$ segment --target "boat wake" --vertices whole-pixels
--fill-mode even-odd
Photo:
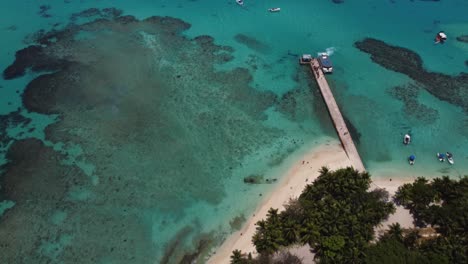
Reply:
[[[327,54],[329,56],[333,55],[336,50],[336,48],[334,47],[328,47],[330,48],[326,48],[325,51],[316,53],[319,55],[319,56],[323,54]]]

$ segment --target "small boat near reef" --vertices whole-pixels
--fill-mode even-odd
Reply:
[[[240,4],[238,5],[243,6],[244,5],[244,1],[242,0],[236,0],[237,4]]]
[[[443,153],[437,153],[437,157],[441,163],[442,162],[445,160],[446,155]]]
[[[411,140],[411,136],[409,134],[405,134],[403,141],[403,144],[407,145],[410,144]]]
[[[408,159],[410,165],[414,165],[415,161],[415,155],[410,155]]]
[[[448,152],[446,152],[447,162],[448,160],[449,164],[454,164],[453,156],[452,153]]]
[[[271,12],[280,12],[281,10],[282,9],[278,7],[276,8],[269,8],[268,11]]]
[[[442,43],[440,44],[444,44],[444,43],[447,39],[447,35],[442,31],[438,32],[435,38],[435,44]]]

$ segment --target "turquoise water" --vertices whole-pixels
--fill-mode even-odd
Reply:
[[[468,174],[468,116],[460,107],[441,101],[421,88],[416,88],[415,102],[430,109],[429,114],[406,113],[404,103],[389,94],[397,86],[417,85],[406,76],[389,71],[372,62],[368,55],[353,47],[354,42],[370,36],[412,50],[422,57],[426,69],[453,75],[467,71],[468,44],[456,41],[454,37],[468,34],[467,1],[347,1],[343,4],[335,4],[330,1],[246,1],[243,9],[232,1],[82,1],[51,2],[45,18],[38,15],[40,4],[32,1],[17,3],[2,1],[0,5],[2,39],[0,57],[0,69],[4,69],[13,62],[16,51],[27,46],[31,34],[41,30],[61,29],[67,25],[71,14],[90,8],[114,7],[141,20],[155,15],[179,18],[192,26],[179,38],[143,23],[123,29],[113,25],[96,25],[75,35],[75,41],[62,47],[71,50],[75,60],[88,66],[86,74],[76,73],[80,78],[73,90],[62,84],[55,110],[61,113],[50,115],[30,113],[22,106],[21,95],[27,84],[42,73],[30,72],[23,77],[11,80],[0,79],[0,113],[2,117],[2,161],[15,140],[34,138],[41,140],[44,146],[32,140],[17,146],[20,154],[13,166],[3,168],[2,185],[12,189],[1,194],[0,244],[7,245],[0,256],[2,263],[36,262],[69,263],[80,259],[82,263],[178,263],[198,251],[205,252],[216,246],[231,231],[230,220],[241,215],[248,217],[263,196],[273,185],[248,186],[243,183],[243,177],[254,174],[276,179],[297,156],[330,136],[336,138],[326,111],[307,70],[299,66],[295,54],[310,53],[332,50],[335,73],[328,78],[342,111],[361,135],[357,147],[370,173],[391,168],[404,175]],[[234,58],[226,63],[216,62],[216,57],[190,39],[209,34],[217,45],[233,47],[232,51],[224,51]],[[452,151],[456,164],[452,166],[436,162],[435,152]],[[433,37],[441,29],[449,35],[449,41],[443,45],[433,45]],[[414,135],[412,145],[405,147],[401,145],[402,136],[409,131]],[[414,167],[407,166],[406,157],[413,152],[418,161]],[[268,13],[266,9],[277,6],[283,9],[278,13]],[[5,117],[15,111],[21,118]],[[80,23],[94,20],[83,18]]]

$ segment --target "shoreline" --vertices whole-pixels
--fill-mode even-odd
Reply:
[[[241,229],[230,234],[217,250],[209,257],[207,263],[214,264],[228,264],[233,250],[240,250],[246,254],[251,253],[253,257],[257,255],[255,248],[251,241],[256,229],[255,223],[265,218],[269,209],[274,208],[283,211],[285,202],[286,203],[292,198],[297,198],[302,192],[307,184],[312,183],[319,175],[319,171],[321,167],[325,166],[332,170],[334,170],[352,165],[341,144],[338,140],[333,140],[319,145],[306,152],[290,165],[274,190],[271,191],[256,208],[253,214],[248,217]],[[409,182],[413,182],[416,177],[408,175],[405,177],[392,178],[392,175],[402,175],[395,172],[390,172],[383,175],[372,176],[372,180],[371,189],[376,188],[384,188],[389,192],[390,198],[395,192],[399,186]],[[388,217],[389,218],[376,228],[376,235],[386,229],[386,227],[393,223],[398,222],[405,228],[412,227],[412,218],[408,211],[401,207],[397,207],[396,212]],[[304,254],[299,255],[308,258],[313,255],[307,250],[301,250]]]
[[[284,204],[291,198],[297,198],[302,192],[307,184],[312,183],[319,175],[319,168],[326,166],[333,170],[344,167],[351,166],[351,163],[338,140],[333,140],[327,143],[319,145],[306,152],[302,157],[292,164],[278,183],[277,187],[269,193],[267,197],[258,205],[253,214],[248,217],[247,221],[243,224],[241,229],[230,234],[213,255],[211,255],[207,263],[218,264],[230,263],[230,257],[233,250],[237,249],[247,254],[251,252],[254,257],[256,254],[255,248],[251,241],[253,235],[256,229],[255,223],[265,218],[269,209],[272,208],[284,209]]]

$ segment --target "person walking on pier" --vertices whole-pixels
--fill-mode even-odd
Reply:
[[[318,69],[319,71],[319,67],[315,65],[313,68],[314,68],[315,73],[319,79],[320,76],[319,73]]]

